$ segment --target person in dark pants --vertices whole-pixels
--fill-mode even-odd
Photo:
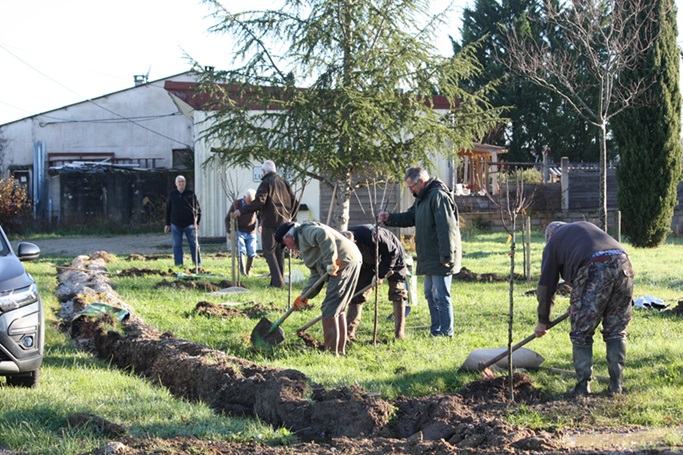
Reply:
[[[405,335],[405,321],[407,294],[405,287],[407,272],[405,260],[405,251],[399,239],[388,229],[381,227],[374,228],[371,224],[350,227],[347,235],[353,240],[364,258],[355,293],[374,283],[376,276],[380,283],[386,278],[389,287],[388,296],[393,305],[394,333],[396,339],[403,339]],[[362,308],[372,290],[372,287],[359,295],[353,298],[348,306],[347,315],[348,326],[347,335],[349,340],[355,340],[355,333],[361,321]]]
[[[593,365],[593,336],[598,325],[602,322],[602,337],[606,344],[606,353],[610,380],[608,394],[617,394],[622,392],[623,375],[626,353],[626,330],[632,316],[633,270],[628,257],[621,244],[592,223],[582,222],[567,223],[554,221],[546,229],[546,245],[543,252],[541,274],[537,288],[538,310],[538,324],[535,330],[535,335],[542,338],[547,332],[555,296],[560,276],[572,286],[570,301],[571,340],[573,349],[573,361],[578,383],[570,392],[580,395],[588,395],[591,391],[590,387]]]
[[[387,226],[407,227],[415,226],[415,242],[417,257],[417,275],[424,275],[424,292],[429,308],[431,320],[430,333],[434,336],[453,337],[454,329],[451,289],[452,276],[460,271],[461,265],[462,250],[457,207],[448,187],[439,178],[430,178],[425,168],[415,167],[408,170],[404,179],[407,187],[415,198],[415,203],[404,213],[390,213],[383,211],[378,214],[378,222],[385,222]]]
[[[242,214],[237,220],[237,226],[239,261],[240,272],[245,276],[249,276],[252,268],[254,259],[256,256],[257,243],[256,239],[257,221],[257,212]],[[249,189],[245,192],[243,197],[233,202],[224,220],[226,231],[229,235],[231,232],[231,221],[234,211],[251,203],[254,199],[256,191],[252,189]]]
[[[201,266],[201,259],[199,246],[197,240],[199,225],[201,218],[201,209],[197,198],[194,192],[186,188],[186,180],[184,176],[180,175],[175,178],[176,188],[169,193],[166,204],[166,212],[164,233],[172,232],[172,247],[175,266],[183,266],[183,249],[182,244],[184,235],[187,239],[193,263],[196,266]]]
[[[285,222],[295,219],[298,206],[295,195],[287,181],[278,175],[274,161],[266,160],[262,166],[263,177],[252,202],[234,211],[233,216],[237,217],[254,212],[260,211],[259,221],[261,226],[262,246],[263,254],[270,269],[270,287],[285,288],[284,273],[284,250],[281,244],[275,241],[275,233],[278,227]]]

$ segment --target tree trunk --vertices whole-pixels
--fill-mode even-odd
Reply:
[[[606,120],[604,119],[600,126],[600,218],[601,228],[607,233],[607,156],[606,133]]]
[[[348,230],[351,190],[351,176],[348,174],[336,181],[337,189],[331,202],[332,208],[332,215],[330,219],[330,226],[340,231]]]

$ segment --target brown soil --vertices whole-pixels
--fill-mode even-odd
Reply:
[[[178,289],[197,289],[209,292],[213,292],[233,286],[232,282],[228,280],[222,280],[216,283],[205,281],[183,280],[181,279],[172,281],[163,280],[152,287],[155,289],[162,287],[168,287]]]
[[[274,304],[267,305],[255,302],[252,306],[242,309],[238,309],[206,301],[202,301],[197,303],[194,310],[197,314],[226,319],[237,317],[257,318],[262,317],[269,312],[276,309]]]
[[[458,274],[453,275],[453,279],[468,282],[500,282],[509,281],[510,277],[506,276],[498,275],[494,273],[487,273],[481,274],[473,272],[463,266]],[[519,274],[515,274],[515,280],[524,280],[524,276]]]
[[[139,268],[133,267],[126,269],[122,270],[117,273],[116,272],[116,276],[123,277],[139,277],[151,275],[166,276],[175,276],[178,274],[171,269],[167,271],[161,271],[156,269],[144,268]]]
[[[72,331],[82,345],[117,367],[130,371],[166,388],[176,396],[206,403],[217,412],[257,418],[276,427],[285,427],[307,442],[287,447],[270,447],[253,443],[226,443],[179,437],[165,440],[133,438],[118,431],[118,441],[124,444],[116,453],[129,454],[168,453],[180,454],[352,454],[525,454],[534,452],[557,453],[590,453],[568,448],[554,435],[510,424],[502,418],[503,414],[511,412],[517,404],[537,404],[543,400],[528,375],[514,374],[515,403],[508,402],[506,377],[483,378],[471,383],[459,394],[441,394],[419,398],[401,397],[391,402],[354,385],[328,389],[314,383],[304,374],[296,370],[267,367],[217,351],[203,345],[176,338],[172,333],[161,333],[137,317],[110,287],[106,275],[64,270],[59,276],[58,297],[62,303],[62,318],[71,322],[70,314],[81,309],[92,293],[107,297],[106,303],[131,311],[131,317],[122,323],[106,317],[98,319],[82,317],[72,321]],[[71,265],[79,268],[102,267],[102,261],[79,256]],[[84,419],[91,423],[110,428],[100,421]],[[104,447],[95,453],[106,453]]]

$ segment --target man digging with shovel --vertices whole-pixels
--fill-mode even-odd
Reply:
[[[304,263],[311,270],[311,275],[301,294],[306,294],[324,273],[329,274],[325,298],[321,305],[324,342],[325,349],[337,355],[344,355],[347,338],[347,325],[345,312],[356,287],[362,263],[361,254],[353,242],[332,228],[317,222],[297,223],[287,222],[278,227],[274,239],[291,250],[298,250]],[[300,296],[295,299],[293,306],[298,309],[306,306],[307,300]],[[308,297],[314,297],[321,291],[314,288]]]
[[[572,286],[570,301],[571,340],[573,347],[573,361],[578,383],[570,392],[579,395],[588,395],[591,391],[590,387],[593,365],[593,336],[596,328],[602,321],[602,335],[605,342],[609,376],[609,395],[621,393],[626,352],[626,329],[632,316],[633,268],[621,244],[590,222],[567,223],[556,221],[549,224],[546,230],[546,245],[543,252],[541,274],[537,288],[538,310],[538,324],[535,330],[536,337],[543,337],[547,332],[559,276]]]

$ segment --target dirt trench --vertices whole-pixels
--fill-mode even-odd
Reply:
[[[419,398],[402,397],[391,402],[367,393],[361,387],[351,386],[328,389],[314,383],[298,370],[266,367],[224,353],[200,344],[176,338],[172,333],[162,333],[139,318],[112,288],[110,278],[106,272],[107,253],[96,253],[91,256],[80,256],[74,259],[69,270],[59,272],[57,294],[62,306],[60,316],[80,345],[95,352],[100,358],[110,360],[119,368],[132,371],[168,389],[178,397],[205,402],[215,411],[234,415],[256,417],[276,427],[285,427],[306,441],[336,441],[364,448],[357,452],[349,450],[342,453],[450,453],[454,451],[478,453],[525,453],[531,451],[565,451],[565,447],[550,434],[511,425],[490,411],[505,402],[506,378],[500,377],[472,382],[461,394],[442,394]],[[122,322],[122,333],[109,329],[114,321],[106,314],[97,318],[80,317],[72,321],[73,315],[95,300],[128,310],[132,316]],[[537,402],[539,398],[528,375],[514,375],[516,401]]]

